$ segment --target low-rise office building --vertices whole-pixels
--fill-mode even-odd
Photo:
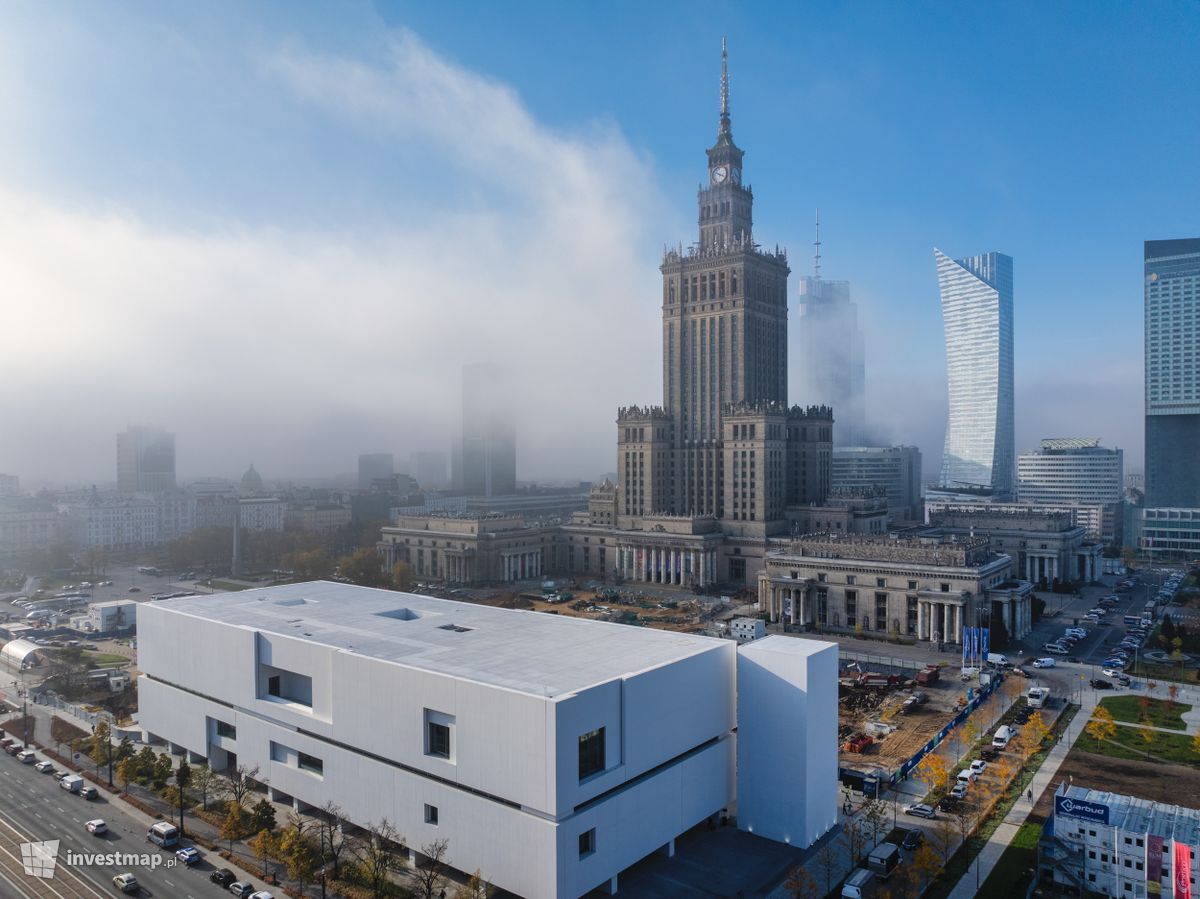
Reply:
[[[922,517],[921,484],[922,457],[919,448],[912,446],[842,446],[834,448],[832,455],[831,484],[833,490],[881,488],[886,495],[889,518],[893,521],[920,521]]]
[[[388,818],[412,847],[446,838],[449,864],[464,871],[480,870],[495,885],[525,897],[579,896],[599,886],[616,889],[618,873],[659,848],[672,853],[676,836],[731,807],[735,797],[736,644],[729,641],[320,582],[144,604],[139,616],[140,724],[148,741],[167,740],[172,750],[222,769],[233,764],[259,767],[274,798],[317,807],[334,798],[356,825]],[[785,714],[805,715],[800,697],[808,690],[818,724],[808,737],[836,759],[836,680],[818,684],[811,679],[797,684]],[[810,807],[802,782],[788,801],[803,806],[804,831],[792,831],[794,844],[807,845],[836,819],[836,801],[817,791]]]
[[[1135,510],[1140,514],[1140,532],[1136,543],[1146,555],[1156,559],[1187,560],[1200,559],[1200,509],[1172,508],[1147,508]]]
[[[1063,784],[1055,794],[1052,816],[1043,833],[1040,852],[1042,872],[1073,892],[1082,887],[1091,893],[1123,899],[1142,899],[1149,896],[1180,896],[1186,893],[1177,886],[1186,886],[1188,894],[1194,894],[1196,879],[1195,855],[1200,842],[1200,810],[1159,803],[1137,797]],[[1191,872],[1186,884],[1175,885],[1176,862],[1185,858]]]
[[[994,551],[1008,554],[1015,562],[1014,575],[1030,582],[1093,582],[1099,577],[1104,546],[1099,542],[1088,538],[1086,528],[1076,524],[1068,513],[1014,505],[968,504],[947,506],[943,510],[928,512],[929,523],[944,532],[961,536],[987,535]]]
[[[931,642],[961,643],[963,627],[989,624],[993,615],[1004,621],[1009,637],[1022,638],[1032,627],[1030,598],[1033,586],[1012,577],[1012,558],[991,548],[987,536],[961,536],[930,532],[910,537],[833,534],[804,535],[767,554],[765,569],[759,579],[759,608],[767,612],[771,622],[784,621],[793,626],[844,633],[859,632],[911,636]]]

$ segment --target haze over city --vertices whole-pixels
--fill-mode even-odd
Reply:
[[[1141,468],[1141,240],[1194,230],[1200,192],[1194,170],[1200,126],[1193,115],[1200,67],[1193,53],[1200,15],[1195,3],[1163,4],[1150,11],[1085,4],[966,10],[950,4],[794,9],[772,15],[737,15],[721,4],[660,5],[632,16],[635,8],[488,7],[377,3],[295,9],[288,4],[139,7],[7,5],[0,17],[0,243],[10,336],[0,360],[0,470],[20,471],[24,483],[111,481],[114,431],[128,423],[157,423],[177,433],[179,476],[238,475],[250,461],[275,478],[349,472],[359,451],[446,450],[456,434],[463,363],[502,360],[517,374],[520,478],[592,477],[613,469],[613,410],[623,401],[659,402],[660,250],[695,239],[693,196],[715,124],[720,35],[729,35],[733,126],[757,197],[755,239],[789,250],[790,345],[797,347],[796,276],[812,273],[813,210],[821,208],[823,275],[849,281],[866,341],[867,419],[876,441],[916,444],[935,473],[945,425],[945,363],[933,247],[958,257],[995,248],[1014,257],[1017,451],[1057,434],[1093,434],[1125,449],[1127,470]],[[789,401],[807,402],[793,371]]]

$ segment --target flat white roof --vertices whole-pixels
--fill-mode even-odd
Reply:
[[[661,666],[731,644],[720,639],[521,610],[513,610],[325,581],[317,581],[220,594],[192,596],[154,602],[152,608],[319,644],[359,655],[545,697],[562,696],[620,677]]]

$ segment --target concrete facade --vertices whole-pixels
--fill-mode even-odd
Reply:
[[[1029,584],[1012,578],[1012,558],[991,549],[987,537],[959,537],[937,534],[908,537],[816,534],[800,537],[768,554],[764,571],[759,576],[759,607],[773,621],[804,629],[838,632],[863,632],[910,636],[929,642],[960,643],[963,627],[988,623],[994,615],[1004,620],[1009,636],[1020,639],[1032,628]]]
[[[1021,503],[1044,504],[1076,503],[1088,508],[1100,507],[1095,527],[1089,527],[1089,536],[1113,545],[1121,540],[1121,515],[1119,507],[1123,498],[1123,450],[1100,447],[1098,438],[1060,438],[1043,440],[1039,452],[1023,453],[1018,456],[1017,502]]]
[[[737,812],[738,828],[779,842],[808,847],[838,823],[838,766],[837,743],[838,721],[838,646],[833,643],[774,635],[739,646],[737,660],[738,705]]]
[[[929,523],[948,534],[966,535],[987,534],[992,549],[1010,556],[1015,564],[1014,575],[1032,583],[1065,581],[1089,583],[1098,579],[1101,572],[1102,544],[1088,539],[1085,529],[1074,524],[1070,515],[1060,512],[1003,510],[981,504],[964,506],[929,515]]]
[[[161,429],[146,427],[130,427],[117,435],[117,473],[118,491],[122,493],[153,492],[176,487],[175,435]]]
[[[305,808],[336,799],[352,822],[360,825],[386,817],[413,847],[446,837],[449,864],[465,872],[480,870],[493,884],[525,897],[578,896],[599,886],[615,891],[621,871],[655,850],[673,851],[673,838],[731,806],[735,787],[735,646],[733,642],[318,582],[145,604],[139,615],[140,720],[147,738],[218,767],[259,765],[273,796]]]

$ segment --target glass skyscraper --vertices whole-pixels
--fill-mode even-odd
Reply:
[[[1145,385],[1145,507],[1200,509],[1200,465],[1196,464],[1200,445],[1200,238],[1146,241],[1144,245]]]
[[[1013,493],[1015,457],[1013,359],[1013,258],[996,252],[953,260],[935,248],[946,344],[949,402],[949,412],[939,486],[952,490],[977,491],[1001,498]]]

